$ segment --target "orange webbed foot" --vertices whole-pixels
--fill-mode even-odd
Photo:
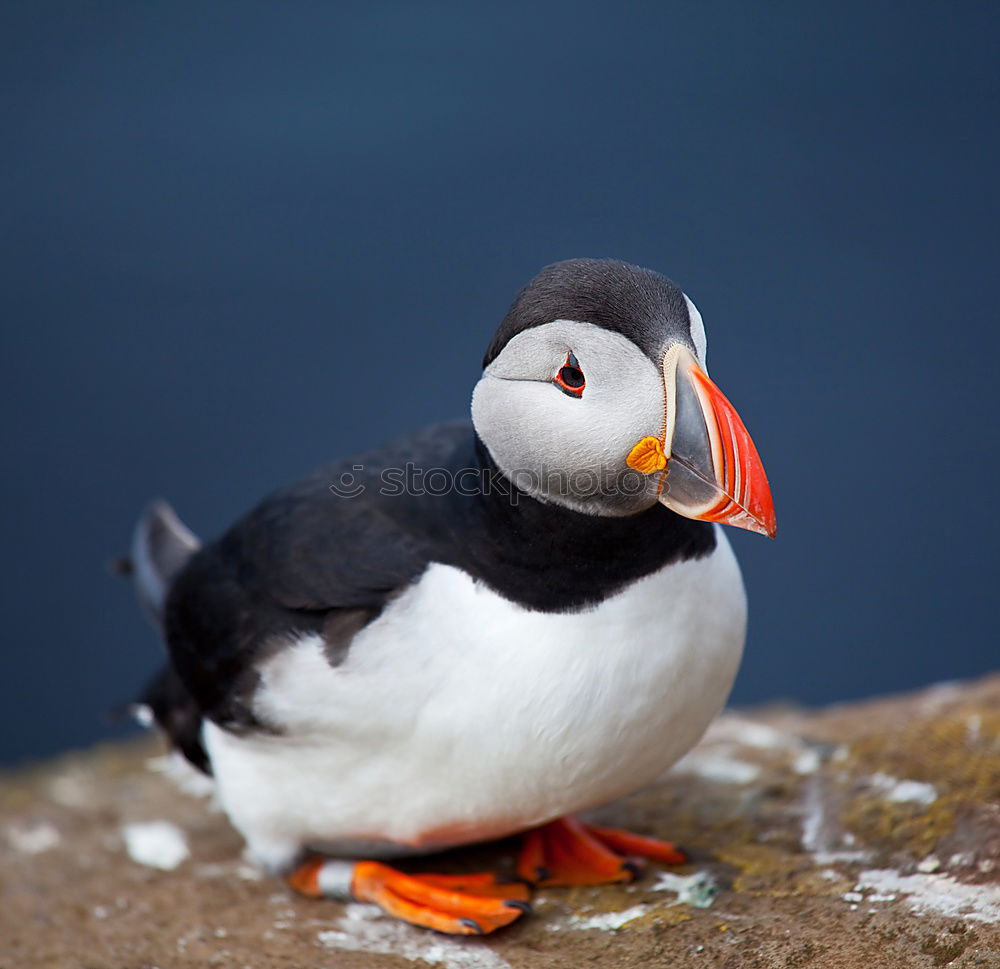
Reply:
[[[683,851],[670,843],[612,828],[586,824],[572,816],[556,820],[526,833],[518,864],[518,874],[526,880],[541,885],[580,885],[632,881],[643,871],[643,858],[673,865],[686,863],[687,857]]]
[[[504,882],[487,873],[467,875],[405,874],[381,863],[361,861],[353,864],[350,873],[348,895],[359,901],[374,903],[390,914],[412,924],[449,934],[472,935],[487,934],[512,922],[530,910],[528,886],[521,882]],[[335,864],[320,857],[308,860],[288,877],[289,884],[299,892],[314,897],[330,894],[323,887],[325,866]]]
[[[358,862],[356,866],[351,890],[356,899],[376,903],[387,912],[414,924],[451,934],[487,934],[514,921],[530,909],[527,899],[528,887],[520,883],[500,883],[491,875],[469,876],[407,875],[376,862]]]

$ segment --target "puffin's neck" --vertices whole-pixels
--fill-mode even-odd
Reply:
[[[626,585],[669,564],[706,555],[716,546],[713,525],[682,518],[660,504],[636,515],[620,517],[592,516],[535,498],[516,487],[498,468],[482,441],[476,434],[468,461],[484,485],[464,503],[464,514],[451,525],[459,566],[507,597],[531,608],[547,611],[568,611],[590,606],[623,589]]]

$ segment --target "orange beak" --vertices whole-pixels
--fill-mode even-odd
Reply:
[[[703,371],[688,348],[675,344],[664,356],[663,371],[666,394],[666,419],[663,441],[648,437],[635,446],[628,459],[629,465],[644,473],[663,472],[660,501],[674,512],[688,518],[731,525],[773,537],[776,533],[776,519],[770,490],[762,462],[746,428],[729,401]]]

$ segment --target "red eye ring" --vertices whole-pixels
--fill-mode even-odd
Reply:
[[[581,398],[586,385],[586,379],[574,354],[569,352],[563,365],[553,379],[553,383],[564,393],[575,398]]]

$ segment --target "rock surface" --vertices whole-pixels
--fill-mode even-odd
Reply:
[[[402,925],[369,907],[295,898],[279,881],[262,877],[242,859],[240,840],[206,798],[183,792],[163,772],[167,761],[153,742],[100,747],[0,779],[0,969],[172,969],[178,967],[340,969],[440,965],[455,969],[577,969],[588,966],[693,966],[708,969],[900,967],[1000,967],[1000,675],[974,683],[940,685],[915,695],[810,711],[775,709],[724,714],[697,749],[657,785],[598,812],[597,819],[683,843],[694,863],[675,873],[653,868],[633,886],[545,890],[536,896],[536,914],[489,938],[456,940]],[[440,870],[510,867],[514,843],[502,841],[433,860]]]

